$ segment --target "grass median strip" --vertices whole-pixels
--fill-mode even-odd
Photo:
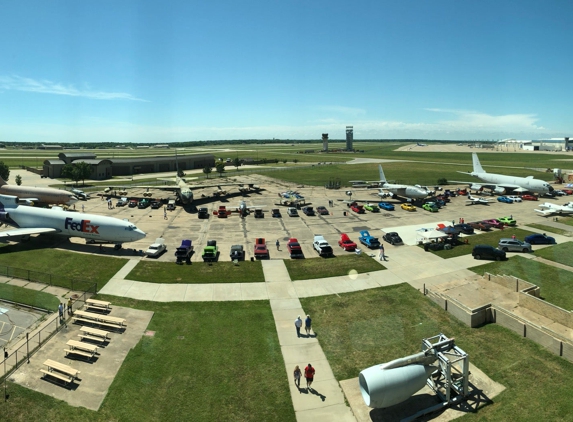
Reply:
[[[202,303],[160,303],[140,301],[108,296],[101,299],[113,301],[114,306],[125,306],[152,311],[154,315],[147,330],[154,331],[154,336],[143,336],[139,343],[130,351],[111,386],[100,410],[96,412],[76,407],[12,383],[8,384],[9,400],[2,406],[2,420],[10,421],[29,420],[56,421],[68,420],[97,421],[287,421],[296,421],[288,385],[292,379],[285,374],[284,363],[269,302],[262,301]],[[107,358],[102,351],[101,361]]]
[[[0,284],[0,298],[13,302],[19,303],[39,308],[46,309],[53,311],[56,311],[60,302],[58,298],[51,294],[26,288],[8,284]]]
[[[354,254],[350,255],[337,256],[336,258],[317,258],[290,260],[284,261],[292,281],[349,275],[351,272],[356,273],[364,273],[383,270],[386,268],[367,255],[368,251],[358,255]],[[377,253],[376,251],[371,253]]]
[[[483,407],[475,413],[465,413],[464,420],[484,420],[566,420],[573,410],[573,403],[570,399],[573,389],[570,380],[573,375],[573,364],[552,354],[538,345],[496,324],[487,325],[478,329],[471,329],[440,308],[409,285],[402,284],[371,290],[337,295],[300,299],[302,306],[313,318],[313,327],[337,380],[343,380],[357,377],[360,371],[368,367],[419,352],[421,339],[442,333],[456,339],[456,344],[471,356],[470,361],[494,380],[506,386],[507,390],[495,398],[495,404]]]
[[[127,275],[126,279],[154,283],[180,283],[191,284],[214,283],[241,283],[264,282],[264,276],[261,262],[257,261],[245,261],[239,262],[237,266],[232,262],[217,262],[210,265],[206,263],[196,262],[190,265],[177,265],[172,262],[160,262],[142,261]]]
[[[559,244],[536,251],[536,255],[543,258],[565,265],[573,267],[573,242],[567,242]]]
[[[527,226],[532,227],[538,229],[543,232],[547,232],[552,233],[559,234],[564,236],[573,237],[573,232],[569,230],[565,230],[551,226],[540,224],[532,223],[528,223]]]

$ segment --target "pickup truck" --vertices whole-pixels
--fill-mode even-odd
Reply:
[[[191,264],[191,257],[193,253],[193,248],[191,240],[183,240],[180,246],[176,249],[175,253],[176,259],[176,264],[182,265],[184,261],[188,264]]]
[[[244,261],[245,259],[245,251],[242,245],[232,245],[230,251],[230,255],[231,261],[236,261],[234,260],[240,261]]]
[[[202,254],[202,258],[204,262],[216,262],[218,258],[218,248],[216,242],[216,240],[208,240],[207,242],[207,246],[204,247]]]
[[[380,243],[378,239],[370,235],[368,231],[366,230],[362,230],[364,231],[360,231],[360,235],[359,240],[362,244],[371,249],[376,249],[380,247]]]
[[[315,235],[314,237],[313,246],[320,256],[325,257],[332,256],[334,255],[332,247],[330,246],[323,236],[319,235]]]
[[[162,254],[166,250],[166,246],[163,238],[157,238],[153,244],[149,246],[149,248],[145,251],[145,255],[148,257],[157,257]]]
[[[206,207],[202,207],[198,209],[198,218],[201,219],[208,219],[209,217],[209,213],[207,208]]]
[[[295,238],[290,238],[287,244],[287,249],[291,258],[295,259],[298,258],[304,258],[304,253],[303,255],[302,249],[297,239]]]
[[[255,259],[268,259],[270,258],[268,249],[264,238],[256,238],[255,243],[254,249],[254,253]]]

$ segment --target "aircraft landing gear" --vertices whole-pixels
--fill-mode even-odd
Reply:
[[[115,246],[114,244],[114,249],[116,250],[120,250],[122,248],[122,244],[116,244]]]

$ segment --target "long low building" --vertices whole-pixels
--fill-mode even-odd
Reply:
[[[105,180],[115,176],[126,176],[144,173],[154,173],[176,171],[178,169],[182,171],[215,166],[215,158],[213,154],[198,154],[165,156],[122,158],[113,158],[97,159],[96,155],[91,153],[59,153],[58,159],[50,160],[45,160],[43,164],[43,173],[44,177],[57,178],[61,177],[62,170],[65,165],[81,162],[85,162],[89,164],[92,170],[91,180]]]

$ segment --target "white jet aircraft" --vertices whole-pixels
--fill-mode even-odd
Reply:
[[[19,198],[20,202],[25,203],[58,204],[71,205],[78,201],[78,197],[74,193],[63,190],[47,187],[32,187],[26,186],[8,185],[0,176],[0,195],[12,195]]]
[[[533,210],[545,216],[548,216],[557,214],[562,215],[566,215],[573,214],[573,203],[571,202],[561,205],[546,202],[546,203],[539,205],[540,208],[544,208],[542,210],[538,209]]]
[[[379,170],[380,180],[376,181],[349,181],[353,184],[365,184],[374,183],[378,184],[379,190],[378,195],[382,197],[392,196],[396,196],[413,199],[420,199],[425,198],[430,195],[430,191],[419,186],[399,184],[394,184],[388,183],[381,165],[379,165]]]
[[[263,207],[264,206],[256,205],[247,205],[245,201],[240,201],[239,205],[235,207],[228,207],[229,210],[239,213],[241,217],[244,217],[248,215],[253,210],[258,209],[262,209]]]
[[[488,200],[484,198],[474,197],[470,195],[468,195],[468,199],[465,201],[470,203],[466,205],[474,205],[478,204],[489,205],[489,201]]]
[[[127,220],[121,220],[113,217],[65,211],[60,207],[55,207],[48,209],[19,205],[17,196],[0,195],[0,222],[16,228],[0,232],[0,238],[11,239],[26,238],[34,234],[51,233],[71,237],[82,237],[95,243],[106,242],[115,244],[117,249],[121,248],[122,243],[138,241],[147,235]]]
[[[476,153],[472,153],[473,165],[473,171],[469,173],[465,172],[459,172],[459,173],[471,175],[487,183],[476,183],[464,181],[451,181],[457,183],[463,183],[468,184],[471,190],[479,191],[481,188],[485,187],[500,195],[505,193],[507,188],[513,189],[516,192],[525,192],[527,191],[542,194],[555,190],[548,182],[533,178],[533,176],[523,177],[510,176],[491,173],[487,173],[482,167]]]

